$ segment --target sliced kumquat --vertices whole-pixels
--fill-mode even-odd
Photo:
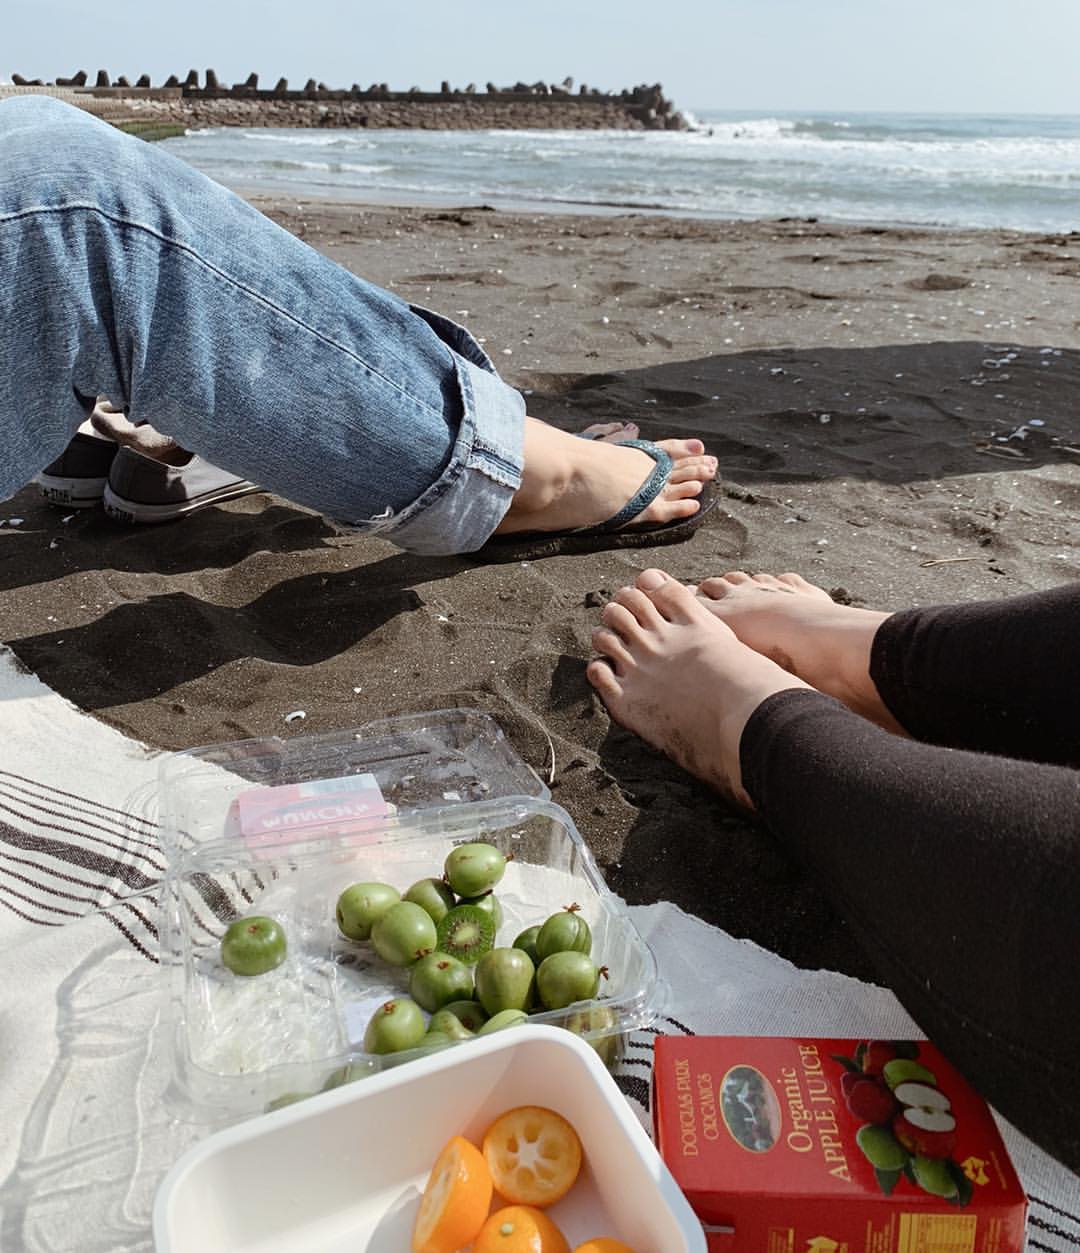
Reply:
[[[483,1152],[497,1193],[512,1204],[545,1207],[560,1199],[575,1182],[581,1166],[582,1152],[580,1141],[573,1127],[557,1113],[543,1107],[524,1106],[509,1111],[496,1120],[483,1136]]]
[[[543,1211],[527,1206],[510,1206],[497,1211],[487,1220],[472,1246],[472,1253],[570,1253],[570,1247],[559,1229]]]
[[[598,1237],[586,1241],[574,1249],[572,1253],[634,1253],[633,1249],[621,1241],[612,1237]]]
[[[420,1205],[412,1237],[412,1253],[454,1253],[469,1245],[483,1226],[489,1212],[492,1194],[492,1179],[483,1155],[473,1144],[461,1137],[453,1137],[442,1150],[431,1171]]]

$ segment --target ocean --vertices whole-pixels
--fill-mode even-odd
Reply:
[[[703,110],[692,117],[698,129],[692,132],[555,131],[429,131],[341,129],[212,129],[165,141],[165,147],[239,192],[397,204],[479,205],[532,210],[606,213],[636,211],[725,219],[811,217],[830,222],[1060,232],[1080,229],[1080,116],[1010,116],[740,112]]]

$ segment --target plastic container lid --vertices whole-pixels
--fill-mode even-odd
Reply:
[[[366,816],[376,822],[384,817],[514,796],[548,800],[551,792],[513,750],[494,718],[473,709],[452,709],[391,718],[334,733],[285,739],[272,737],[229,742],[194,749],[164,757],[159,770],[159,804],[163,845],[170,859],[226,836],[242,834],[243,824],[257,822],[261,801],[280,800],[279,809],[295,800],[296,811],[310,816],[320,809],[329,816],[326,825],[341,831],[343,813],[360,829],[365,823],[364,806],[373,804]],[[254,789],[289,788],[275,799]],[[304,809],[299,802],[313,802]]]

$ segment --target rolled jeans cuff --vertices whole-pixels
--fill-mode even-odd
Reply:
[[[380,535],[396,545],[422,555],[445,555],[475,551],[488,540],[505,515],[521,482],[524,462],[524,431],[525,399],[489,368],[475,363],[453,351],[463,402],[463,416],[450,460],[438,479],[414,503],[390,520]]]

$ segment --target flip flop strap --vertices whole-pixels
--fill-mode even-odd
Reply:
[[[650,475],[631,499],[613,516],[593,529],[598,533],[614,532],[624,528],[653,502],[667,484],[673,465],[672,457],[652,441],[640,439],[615,440],[619,445],[637,448],[649,455],[656,463]]]

